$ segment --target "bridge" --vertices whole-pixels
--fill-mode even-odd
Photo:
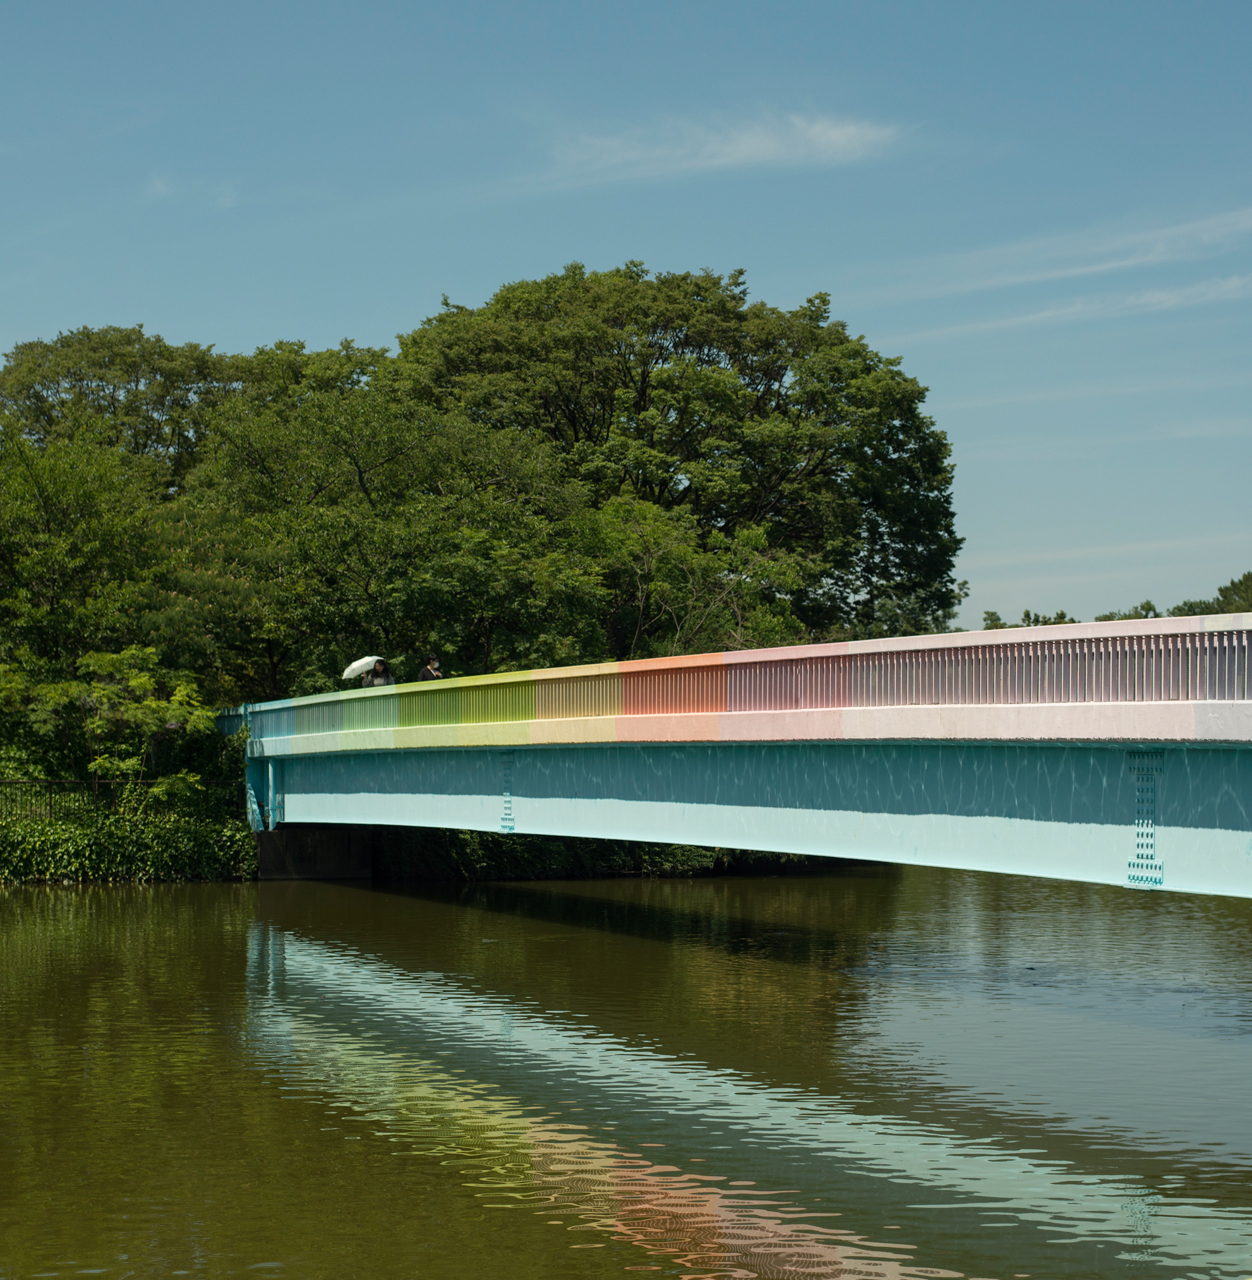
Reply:
[[[692,844],[1038,875],[1117,885],[1252,897],[1252,709],[1247,678],[1252,615],[1242,614],[995,630],[631,661],[363,689],[250,705],[221,714],[223,732],[248,725],[247,770],[250,819],[262,842],[262,876],[349,875],[367,872],[348,839],[353,830],[434,827]]]

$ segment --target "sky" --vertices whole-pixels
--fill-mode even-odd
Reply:
[[[1207,0],[1011,4],[959,0],[856,3],[378,3],[45,3],[4,6],[5,75],[0,81],[0,349],[85,325],[142,323],[150,334],[242,352],[281,339],[390,346],[449,299],[476,306],[505,281],[548,275],[574,260],[600,270],[637,258],[654,270],[745,269],[751,297],[785,308],[826,291],[835,316],[929,387],[928,410],[952,441],[965,627],[980,627],[983,611],[1094,614],[1152,599],[1160,607],[1199,597],[1252,568],[1252,360],[1252,4]]]

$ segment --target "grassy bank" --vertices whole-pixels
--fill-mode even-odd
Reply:
[[[0,883],[77,882],[134,882],[249,879],[256,874],[255,843],[246,823],[237,819],[209,819],[156,810],[134,813],[100,810],[74,818],[36,819],[10,819],[0,822]]]

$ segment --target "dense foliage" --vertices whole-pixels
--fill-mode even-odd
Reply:
[[[0,375],[0,774],[20,776],[142,775],[221,776],[234,765],[207,728],[206,706],[339,688],[338,671],[365,652],[385,653],[405,679],[434,647],[454,674],[946,628],[958,603],[948,441],[922,411],[924,388],[830,317],[824,294],[789,312],[748,300],[741,274],[650,274],[634,263],[602,274],[572,266],[550,278],[507,285],[480,309],[450,305],[400,340],[397,354],[347,343],[326,352],[283,341],[244,356],[193,344],[173,346],[136,328],[83,329],[15,347]]]
[[[246,822],[197,819],[169,811],[130,813],[99,810],[77,819],[44,820],[16,819],[0,822],[0,882],[144,882],[252,878],[256,871],[256,847]]]

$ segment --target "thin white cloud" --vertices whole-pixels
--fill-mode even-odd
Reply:
[[[958,562],[962,571],[987,568],[1001,568],[1033,564],[1050,564],[1142,556],[1180,550],[1197,551],[1204,549],[1235,545],[1252,547],[1252,531],[1245,530],[1206,536],[1196,536],[1117,543],[1098,546],[1088,545],[1058,549],[1052,548],[1041,550],[1037,548],[1003,551],[992,553],[962,553]]]
[[[220,210],[228,210],[234,208],[242,202],[236,184],[228,181],[214,180],[203,177],[177,178],[153,172],[142,190],[142,198],[147,202],[169,200],[185,206],[200,207],[210,207]]]
[[[897,346],[906,343],[962,336],[975,333],[1018,328],[1036,325],[1104,319],[1172,310],[1252,297],[1252,273],[1214,279],[1176,288],[1148,290],[1133,294],[1078,299],[1068,304],[1014,316],[1002,317],[930,330],[890,339],[888,345]]]
[[[1141,427],[1136,422],[1135,429],[1111,434],[1090,431],[1088,423],[1080,422],[1070,430],[1028,431],[1005,431],[994,437],[962,438],[961,455],[966,465],[1056,466],[1091,461],[1131,448],[1183,442],[1220,441],[1239,446],[1241,453],[1252,440],[1252,417],[1233,417],[1225,419],[1206,419]]]
[[[1228,250],[1252,236],[1252,206],[1162,227],[1131,229],[1090,228],[1057,236],[1030,239],[966,253],[949,254],[874,268],[880,279],[885,273],[896,282],[876,285],[865,295],[864,302],[884,303],[961,294],[1080,278],[1179,262],[1200,260]]]
[[[867,159],[882,153],[899,135],[893,126],[821,116],[786,115],[749,122],[711,124],[675,119],[652,126],[607,133],[583,133],[566,139],[554,149],[551,169],[535,178],[539,185],[567,187],[625,181],[644,181],[754,167],[828,167]]]
[[[1207,391],[1242,386],[1252,383],[1252,371],[1232,376],[1193,376],[1143,382],[1120,382],[1107,384],[1025,389],[1008,394],[949,399],[934,395],[927,397],[931,412],[944,413],[1027,404],[1040,404],[1114,397],[1123,398],[1179,391]]]

